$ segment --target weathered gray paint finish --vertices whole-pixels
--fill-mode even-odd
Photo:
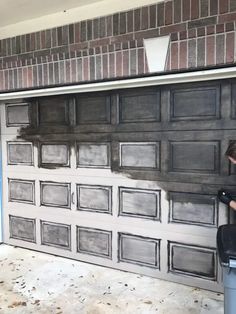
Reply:
[[[170,142],[170,148],[171,156],[170,163],[171,161],[170,167],[170,171],[179,172],[187,172],[210,173],[215,173],[219,172],[219,142],[198,142],[200,141],[192,142],[187,141],[185,142]]]
[[[108,167],[110,164],[110,145],[108,144],[103,144],[81,143],[77,143],[77,166],[80,167]]]
[[[169,193],[170,207],[170,222],[178,222],[180,223],[205,225],[217,227],[218,217],[218,206],[216,196],[210,195],[206,195],[187,193],[177,193],[172,192]]]
[[[40,183],[41,187],[41,205],[57,207],[61,207],[70,208],[70,184],[65,183],[65,184],[61,183],[43,182]]]
[[[121,93],[119,100],[119,109],[120,123],[139,122],[143,122],[160,121],[160,92],[150,92],[140,91],[142,92],[137,91],[136,93],[129,92]]]
[[[19,202],[34,203],[34,191],[35,189],[34,182],[30,181],[17,180],[13,179],[9,179],[8,183],[9,187],[9,201],[15,202]]]
[[[112,188],[110,187],[97,186],[89,185],[77,185],[77,189],[78,207],[79,210],[87,210],[103,212],[111,213],[112,209],[111,198]]]
[[[24,143],[8,142],[8,148],[7,146],[8,154],[8,164],[11,165],[23,164],[28,165],[33,165],[33,149],[32,144],[28,143]]]
[[[120,165],[121,167],[142,168],[159,168],[159,144],[157,143],[120,143]]]
[[[123,187],[119,189],[119,211],[120,215],[135,217],[154,219],[160,219],[160,191],[144,190],[140,189],[124,188]]]
[[[68,104],[66,99],[67,98],[58,96],[59,97],[54,97],[42,98],[38,101],[39,115],[39,125],[47,125],[60,124],[64,125],[68,124],[68,117],[69,113],[68,112]]]
[[[12,216],[10,214],[9,218],[10,230],[10,237],[14,239],[17,239],[30,242],[36,242],[35,225],[35,219],[31,219],[22,217]]]
[[[125,262],[143,265],[143,266],[147,266],[159,268],[159,240],[153,239],[144,238],[140,236],[129,235],[120,233],[119,238],[119,261]]]
[[[169,243],[170,248],[169,253],[170,254],[169,259],[172,261],[169,265],[171,272],[180,272],[186,275],[193,276],[197,276],[204,277],[210,280],[216,280],[216,254],[215,250],[205,248],[201,248],[181,245],[182,244]]]
[[[70,225],[41,221],[41,243],[44,245],[53,246],[66,249],[70,249],[71,241],[71,229]]]
[[[95,255],[102,257],[111,258],[111,241],[112,233],[108,231],[89,228],[77,227],[77,251],[80,253]]]
[[[23,125],[27,125],[30,123],[29,116],[29,104],[24,104],[18,105],[8,104],[10,105],[6,105],[6,119],[7,125],[8,127],[13,126]]]
[[[185,120],[189,119],[192,120],[196,120],[217,119],[220,114],[220,92],[219,85],[215,87],[207,87],[184,89],[180,89],[172,90],[171,99],[171,120]]]
[[[49,144],[41,144],[40,147],[40,163],[41,165],[45,165],[49,164],[52,165],[67,166],[69,163],[69,156],[68,145],[64,144],[51,144],[47,143]]]
[[[83,97],[77,97],[76,100],[76,107],[77,109],[76,113],[77,119],[77,124],[91,124],[110,123],[111,119],[111,97],[109,96],[88,96],[90,95]]]

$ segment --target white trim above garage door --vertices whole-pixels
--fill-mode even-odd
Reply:
[[[66,86],[47,88],[30,90],[13,92],[4,93],[0,94],[0,101],[17,99],[33,97],[41,97],[45,96],[66,94],[81,93],[93,92],[100,91],[107,91],[111,90],[132,88],[171,84],[183,83],[203,81],[209,81],[219,79],[227,79],[236,77],[236,67],[228,67],[230,68],[215,69],[198,71],[182,73],[168,74],[146,77],[126,79],[102,82],[97,82],[70,86]]]

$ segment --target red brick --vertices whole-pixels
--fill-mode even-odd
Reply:
[[[122,53],[123,52],[119,51],[117,52],[116,53],[116,77],[121,77],[122,75]]]
[[[65,79],[66,83],[70,83],[71,81],[71,60],[66,60],[65,63]]]
[[[220,24],[216,25],[216,33],[223,33],[225,31],[224,24]]]
[[[174,23],[178,23],[181,22],[182,6],[182,0],[174,0]]]
[[[157,28],[158,29],[153,29],[144,31],[136,32],[134,35],[134,39],[139,39],[150,38],[157,37],[159,34],[159,29]]]
[[[28,85],[26,86],[30,87],[33,87],[33,68],[32,67],[28,67],[27,70],[27,75]]]
[[[72,59],[71,62],[71,80],[72,82],[76,82],[77,80],[77,61],[76,59]]]
[[[187,43],[186,41],[182,41],[181,43],[180,41],[179,54],[179,67],[180,69],[187,68]]]
[[[171,1],[167,1],[169,2],[165,2],[165,25],[169,25],[173,23],[173,2]]]
[[[127,50],[125,51],[123,51],[122,55],[123,53],[123,76],[128,76],[129,74],[129,51]]]
[[[139,49],[138,50],[138,74],[143,74],[144,72],[144,50],[145,49],[141,48]]]
[[[108,56],[109,55],[105,54],[103,56],[102,54],[103,66],[103,76],[104,80],[106,78],[108,78]]]
[[[109,77],[115,77],[115,54],[113,53],[109,53]]]
[[[142,7],[141,12],[141,29],[143,30],[148,28],[149,27],[148,14],[148,7],[146,6],[147,7]]]
[[[170,25],[172,26],[167,26],[160,28],[160,35],[167,35],[171,33],[180,32],[185,31],[186,29],[186,23],[180,23],[182,24]]]
[[[149,28],[155,28],[157,25],[157,5],[151,5],[153,6],[149,6]]]
[[[206,39],[206,46],[207,44],[206,53],[206,65],[215,65],[215,36],[208,36]]]
[[[183,21],[191,20],[190,19],[190,0],[183,0]]]
[[[209,25],[211,26],[207,26],[207,35],[214,34],[215,32],[215,25]]]
[[[128,33],[130,34],[126,34],[113,37],[110,38],[110,42],[111,44],[119,42],[129,41],[133,40],[133,33]]]
[[[210,13],[211,17],[213,15],[217,15],[218,13],[218,0],[210,0]]]
[[[76,23],[75,26],[75,43],[79,43],[80,41],[80,23]]]
[[[226,34],[226,63],[230,63],[234,62],[234,55],[235,39],[235,33],[230,33]]]
[[[191,18],[192,20],[195,19],[199,18],[199,0],[191,0]]]
[[[227,13],[229,11],[228,2],[227,0],[219,0],[219,13],[221,14],[223,13]]]
[[[24,66],[22,75],[23,77],[23,82],[22,80],[23,86],[21,87],[26,88],[28,87],[28,72],[26,66],[25,68]],[[33,83],[33,79],[32,77],[32,81]]]
[[[219,24],[227,22],[234,21],[236,20],[236,11],[235,13],[231,13],[222,15],[219,16],[219,21],[217,22],[221,23]]]
[[[197,36],[200,37],[205,36],[205,27],[200,27],[202,28],[198,28],[197,31]]]
[[[235,30],[234,29],[234,23],[232,22],[228,22],[230,23],[226,23],[226,32],[231,31]]]
[[[89,79],[89,68],[88,57],[84,57],[83,60],[83,79],[84,81],[88,81]]]
[[[45,49],[46,47],[46,35],[45,31],[41,31],[40,33],[41,37],[41,43],[40,47],[41,49]]]
[[[171,67],[172,71],[174,69],[178,69],[178,43],[172,43],[171,46]]]

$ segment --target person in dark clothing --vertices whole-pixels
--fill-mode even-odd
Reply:
[[[231,193],[223,189],[222,189],[218,191],[218,197],[220,201],[229,206],[233,209],[236,210],[236,201],[234,200],[233,199]],[[232,141],[227,149],[225,154],[228,159],[234,164],[236,164],[236,141]]]

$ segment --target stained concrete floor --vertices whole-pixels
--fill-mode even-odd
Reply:
[[[162,314],[223,314],[223,295],[151,278],[96,266],[32,251],[5,245],[0,245],[0,313],[29,314],[29,313],[78,314],[147,314],[155,313]]]

